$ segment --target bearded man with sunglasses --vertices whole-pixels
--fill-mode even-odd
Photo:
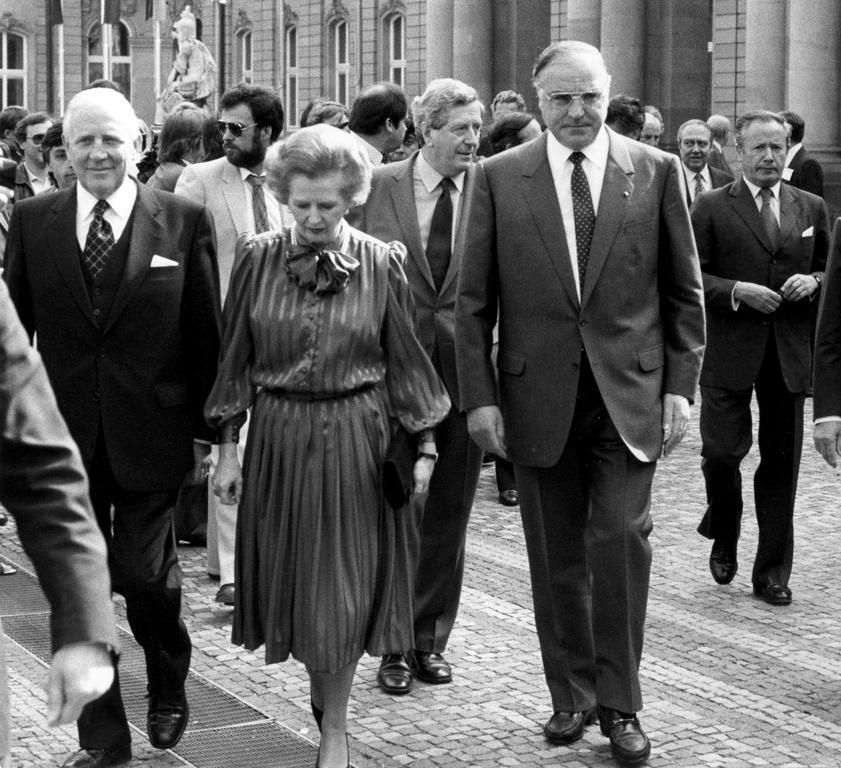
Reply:
[[[276,230],[292,222],[288,211],[264,186],[265,173],[263,164],[268,147],[279,138],[284,126],[284,113],[281,99],[274,90],[242,82],[227,91],[220,98],[220,116],[218,124],[225,156],[215,160],[188,166],[179,177],[175,192],[205,206],[213,219],[216,237],[221,293],[224,304],[233,263],[236,239],[243,233]],[[237,505],[224,505],[210,492],[208,522],[207,569],[212,578],[219,577],[220,585],[215,600],[224,605],[233,605],[235,601],[234,556]],[[241,446],[245,445],[246,430],[241,430]],[[213,460],[217,459],[214,447]]]
[[[543,731],[551,743],[567,744],[579,739],[596,713],[615,759],[632,765],[646,761],[651,745],[636,716],[642,704],[639,676],[651,561],[650,491],[657,459],[675,449],[685,433],[700,371],[704,337],[702,281],[677,158],[605,128],[610,79],[600,52],[586,43],[567,41],[551,45],[540,55],[532,72],[547,130],[542,137],[480,163],[469,199],[456,313],[456,354],[462,407],[467,410],[469,432],[483,450],[510,458],[515,466],[531,574],[537,631],[554,712]],[[493,331],[498,319],[498,387],[491,362]]]

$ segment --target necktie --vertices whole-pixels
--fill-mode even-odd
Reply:
[[[103,270],[114,248],[115,242],[111,225],[105,220],[104,215],[110,205],[104,200],[98,200],[94,208],[94,217],[87,234],[83,256],[83,263],[91,278],[95,280]]]
[[[427,259],[436,289],[440,291],[449,266],[451,255],[453,212],[451,193],[455,186],[451,178],[443,177],[439,185],[442,191],[434,209],[427,244],[426,253]]]
[[[704,189],[704,180],[701,174],[697,173],[695,178],[695,182],[694,195],[693,200],[703,193]]]
[[[595,223],[595,217],[590,190],[586,175],[581,164],[585,157],[581,151],[575,151],[570,156],[570,160],[574,165],[571,182],[579,280],[579,289],[582,295],[589,258],[590,249]]]
[[[762,221],[773,250],[777,250],[780,238],[780,227],[771,205],[771,201],[773,194],[769,188],[761,188],[760,193],[762,200],[761,215]]]
[[[269,230],[268,218],[265,201],[263,186],[265,178],[254,174],[250,174],[246,177],[246,181],[252,186],[252,205],[255,233],[261,233]]]

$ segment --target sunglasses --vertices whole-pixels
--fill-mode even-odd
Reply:
[[[41,144],[45,137],[45,133],[37,133],[27,138],[34,144],[37,145]]]
[[[235,138],[239,138],[243,133],[244,131],[252,128],[258,125],[256,122],[249,125],[243,125],[239,123],[217,120],[217,126],[220,134],[223,135],[228,132]]]

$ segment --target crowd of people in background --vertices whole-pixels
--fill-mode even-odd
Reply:
[[[128,766],[132,743],[115,666],[118,656],[107,584],[125,596],[129,624],[146,657],[149,742],[163,750],[179,743],[191,716],[184,688],[192,644],[181,614],[181,581],[172,516],[182,485],[208,482],[207,567],[219,604],[233,607],[232,640],[276,663],[292,656],[307,665],[322,768],[349,766],[347,710],[358,660],[364,652],[381,658],[376,683],[389,696],[408,695],[416,683],[449,684],[455,674],[445,655],[460,603],[469,517],[482,464],[494,462],[500,505],[520,506],[530,564],[536,624],[553,711],[542,732],[552,744],[571,744],[596,720],[619,763],[642,764],[652,748],[636,714],[643,708],[639,677],[651,561],[651,485],[657,461],[679,447],[699,388],[705,506],[697,532],[712,541],[708,567],[717,585],[736,578],[743,507],[740,465],[752,445],[751,400],[759,402],[759,463],[753,482],[760,541],[751,572],[751,590],[772,607],[791,604],[793,525],[806,396],[814,394],[815,447],[833,467],[841,446],[841,222],[829,223],[820,164],[803,148],[805,121],[794,112],[749,111],[732,124],[721,115],[688,119],[674,130],[676,153],[660,150],[667,134],[660,110],[633,95],[610,95],[610,76],[599,50],[570,40],[544,49],[533,67],[539,114],[530,113],[523,95],[504,89],[485,107],[473,86],[451,78],[435,79],[412,100],[394,83],[371,83],[348,106],[322,97],[310,99],[291,133],[275,90],[242,82],[220,96],[218,113],[184,100],[151,132],[112,82],[98,81],[72,98],[62,119],[12,106],[0,111],[0,247],[5,253],[0,319],[6,361],[28,371],[21,420],[60,410],[29,461],[4,465],[0,491],[41,574],[60,629],[53,675],[79,693],[50,697],[54,723],[78,718],[79,748],[64,768]],[[34,543],[32,505],[15,492],[14,473],[38,472],[33,489],[60,494],[49,514],[66,519],[53,542]],[[10,455],[25,456],[27,435],[6,430]],[[398,500],[383,485],[387,462],[399,467]],[[72,633],[60,624],[68,602],[83,619]],[[40,550],[48,544],[61,554],[58,572]]]

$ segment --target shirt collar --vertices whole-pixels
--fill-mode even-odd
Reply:
[[[239,172],[244,183],[249,176],[254,175],[260,177],[266,177],[266,172],[264,168],[260,173],[255,173],[247,168],[242,167],[238,167]]]
[[[105,199],[113,211],[123,220],[127,221],[130,216],[138,194],[136,182],[126,175],[121,186]],[[83,219],[91,216],[98,199],[77,182],[76,186],[77,204],[78,211],[83,215]]]
[[[690,181],[693,181],[698,172],[704,180],[708,188],[712,188],[712,182],[708,164],[706,164],[700,172],[693,171],[682,162],[682,164],[686,178]]]
[[[30,182],[36,181],[41,183],[45,183],[49,177],[49,172],[45,169],[43,176],[38,176],[29,169],[25,161],[23,161],[22,164]]]
[[[422,149],[416,154],[415,166],[416,172],[427,191],[431,194],[440,183],[444,176],[431,166],[424,156]],[[465,172],[461,172],[457,176],[450,177],[460,194],[462,194]]]
[[[743,177],[744,181],[751,193],[751,195],[754,199],[760,194],[761,188],[749,180],[744,175]],[[775,199],[779,200],[781,183],[779,180],[776,184],[770,187],[771,190]]]
[[[383,154],[380,149],[379,149],[370,143],[359,134],[352,132],[350,133],[360,142],[360,146],[366,154],[370,162],[374,165],[382,164]]]
[[[792,145],[789,149],[787,153],[785,162],[785,166],[788,167],[796,154],[803,146],[802,142]]]
[[[606,168],[610,145],[610,140],[606,127],[602,125],[592,143],[580,150],[580,151],[603,172]],[[551,131],[547,131],[548,136],[547,149],[547,155],[552,165],[559,167],[568,161],[571,154],[575,151],[561,144]]]

